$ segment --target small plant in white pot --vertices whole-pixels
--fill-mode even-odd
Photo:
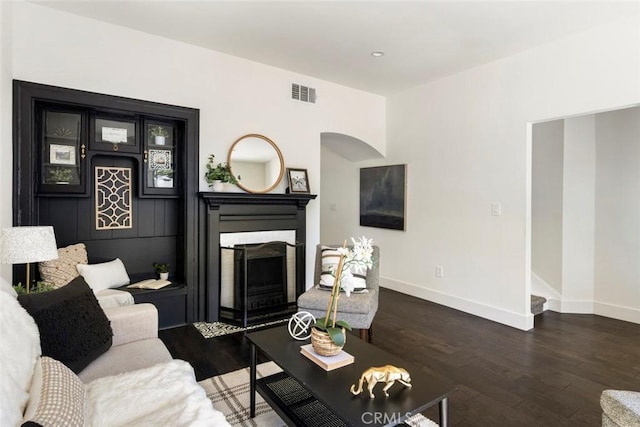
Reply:
[[[71,168],[63,167],[57,167],[49,169],[50,181],[59,184],[68,184],[72,181],[73,177],[73,171]]]
[[[159,275],[160,279],[165,280],[167,280],[169,276],[169,264],[167,263],[154,263],[153,265],[155,270]]]
[[[150,127],[149,132],[150,136],[153,137],[155,145],[165,145],[166,141],[166,137],[168,137],[169,133],[167,129],[163,126],[154,126]]]
[[[222,163],[215,164],[215,155],[210,155],[208,163],[206,165],[205,180],[207,181],[208,185],[212,187],[213,191],[219,192],[224,191],[224,183],[236,184],[237,180],[231,172],[230,166],[226,163]]]
[[[155,171],[155,187],[164,188],[169,188],[173,187],[173,179],[174,171],[170,169],[160,169]]]

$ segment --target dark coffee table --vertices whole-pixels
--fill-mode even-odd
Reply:
[[[356,357],[353,364],[327,372],[299,353],[300,347],[309,341],[297,341],[290,337],[285,327],[277,327],[246,334],[251,344],[250,387],[250,405],[251,417],[255,417],[255,395],[256,391],[263,397],[288,425],[297,426],[307,425],[338,426],[392,426],[401,423],[412,415],[419,413],[436,404],[439,408],[440,426],[448,426],[448,398],[456,389],[453,384],[441,381],[429,375],[417,366],[410,365],[401,359],[386,352],[349,334],[344,350]],[[357,383],[363,371],[369,368],[388,364],[405,369],[411,374],[413,388],[409,389],[397,382],[389,391],[390,396],[386,398],[379,383],[374,389],[375,399],[370,399],[365,385],[363,393],[357,396],[350,393],[350,386]],[[257,354],[259,350],[285,371],[256,381]]]

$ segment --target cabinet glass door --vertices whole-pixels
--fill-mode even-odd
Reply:
[[[144,178],[143,195],[177,195],[178,184],[177,173],[177,130],[175,124],[146,121],[144,134],[145,140],[143,157]]]
[[[41,163],[39,181],[39,193],[85,193],[86,187],[84,168],[86,153],[86,146],[83,140],[83,117],[81,113],[61,111],[46,108],[42,110],[40,133],[41,137]]]

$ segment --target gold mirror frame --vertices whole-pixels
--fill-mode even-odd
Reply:
[[[227,162],[234,177],[236,178],[238,187],[250,193],[258,194],[262,193],[266,193],[276,188],[283,178],[285,170],[283,156],[277,145],[270,139],[264,135],[256,134],[247,134],[239,138],[233,143],[228,152]],[[277,179],[272,184],[266,183],[266,188],[260,189],[250,188],[244,185],[233,170],[233,161],[232,156],[234,151],[241,142],[248,138],[256,138],[264,140],[273,148],[279,159],[280,168]]]

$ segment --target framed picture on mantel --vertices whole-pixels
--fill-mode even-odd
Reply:
[[[287,174],[289,186],[289,193],[303,193],[307,194],[311,192],[310,191],[307,173],[307,169],[299,169],[287,168]]]
[[[360,168],[360,226],[366,226],[398,230],[405,230],[406,182],[406,164],[364,168]]]

